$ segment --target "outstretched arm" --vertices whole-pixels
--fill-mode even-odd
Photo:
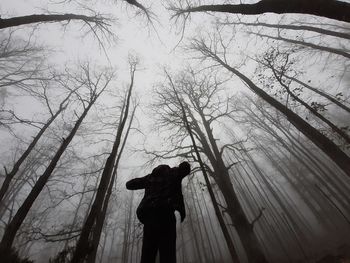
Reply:
[[[145,177],[137,178],[133,179],[128,181],[126,184],[126,188],[129,190],[133,190],[144,189],[146,187],[147,181],[147,176],[143,176]]]

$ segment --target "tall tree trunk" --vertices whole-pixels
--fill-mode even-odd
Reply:
[[[209,195],[213,204],[214,210],[218,219],[220,225],[224,236],[233,262],[240,262],[237,254],[236,249],[233,243],[224,221],[218,204],[213,190],[210,183],[205,167],[199,152],[197,146],[196,142],[194,138],[193,133],[189,124],[184,106],[176,90],[171,78],[166,71],[167,76],[174,91],[181,108],[184,123],[188,133],[191,139],[192,144],[196,154],[197,159],[200,165],[201,170],[209,193]],[[263,262],[265,261],[260,261]]]
[[[122,263],[127,263],[129,258],[129,253],[130,237],[132,217],[133,206],[134,192],[132,192],[131,197],[129,201],[129,205],[127,213],[127,215],[125,218],[125,229],[123,243],[122,259]]]
[[[330,0],[307,0],[309,1],[301,0],[260,0],[259,2],[252,4],[238,4],[234,5],[230,4],[214,5],[205,5],[194,7],[190,7],[186,9],[182,9],[177,12],[179,14],[190,12],[220,12],[236,14],[251,15],[256,15],[270,12],[279,14],[290,13],[294,13],[307,14],[330,18],[346,22],[350,22],[350,4],[342,1]]]
[[[194,44],[194,48],[217,62],[229,71],[233,73],[237,76],[256,94],[264,100],[273,107],[285,115],[289,122],[292,124],[301,132],[311,141],[317,146],[332,160],[343,170],[346,175],[350,177],[350,157],[346,154],[333,142],[303,119],[284,105],[269,95],[264,91],[256,86],[249,78],[234,68],[230,66],[221,59],[214,53],[203,43],[201,41]]]
[[[48,166],[44,172],[39,178],[21,206],[14,217],[6,228],[2,239],[0,245],[0,254],[4,256],[4,257],[9,256],[10,250],[17,232],[23,222],[34,202],[46,184],[49,178],[56,166],[60,158],[72,140],[81,124],[92,106],[95,102],[102,91],[99,93],[94,95],[88,105],[84,110],[82,114],[78,119],[73,128],[69,134],[66,139],[64,139],[59,148],[50,162]]]
[[[88,180],[84,182],[83,188],[80,199],[79,199],[77,207],[75,210],[75,211],[71,226],[70,225],[69,231],[71,231],[72,232],[76,226],[77,221],[79,212],[82,205],[85,193],[86,187],[87,189]],[[64,244],[63,250],[66,250],[68,247],[69,243],[69,239],[67,239]]]
[[[330,185],[335,189],[338,194],[342,194],[342,198],[338,199],[345,207],[348,202],[350,204],[348,195],[346,193],[346,188],[342,189],[343,184],[339,185],[335,177],[335,174],[329,169],[324,166],[322,161],[313,154],[309,149],[305,148],[304,144],[300,144],[297,138],[294,137],[288,129],[279,123],[273,120],[273,117],[269,113],[265,112],[265,117],[267,117],[284,136],[288,139],[295,149],[290,149],[284,140],[278,136],[278,134],[268,125],[261,123],[262,126],[265,126],[265,130],[267,131],[278,140],[283,147],[288,151],[312,174],[321,181],[323,185],[328,189],[330,189],[329,186]],[[300,154],[300,153],[306,157],[306,161]],[[325,168],[323,169],[321,168],[321,164]],[[335,193],[332,189],[333,193]]]
[[[199,258],[195,260],[195,262],[199,261],[199,263],[205,263],[202,258],[202,254],[200,249],[199,248],[199,244],[196,231],[195,230],[195,229],[192,216],[193,215],[189,214],[188,217],[193,236],[194,240],[194,242],[196,253],[198,257]],[[187,204],[187,208],[190,208],[186,201],[184,202]]]
[[[191,190],[192,204],[192,212],[194,212],[197,224],[196,223],[198,231],[201,249],[203,251],[204,259],[205,262],[211,262],[213,259],[210,260],[210,258],[208,254],[208,251],[205,245],[204,236],[202,232],[202,228],[206,229],[204,223],[202,227],[201,228],[200,215],[198,211],[198,210],[202,210],[201,209],[197,201],[198,207],[197,207],[196,203],[195,196],[193,188],[191,184],[189,184],[190,192]]]
[[[262,220],[266,223],[260,227],[266,234],[265,235],[264,240],[268,240],[270,244],[273,242],[272,246],[275,251],[277,247],[280,247],[283,252],[283,259],[290,259],[289,251],[286,249],[285,238],[280,238],[281,231],[283,231],[277,219],[276,213],[277,215],[276,209],[274,205],[271,201],[268,194],[255,173],[251,168],[249,173],[244,165],[240,165],[241,169],[235,167],[236,172],[235,173],[239,174],[246,188],[248,189],[250,188],[246,181],[248,179],[255,188],[259,195],[256,198],[252,193],[252,197],[255,203],[260,203],[266,212],[263,217],[259,218],[260,224],[262,224],[260,221]],[[259,214],[263,212],[261,207],[256,207],[260,210]],[[238,156],[236,153],[233,153],[237,160]],[[276,225],[271,226],[272,222]],[[244,170],[245,175],[242,174]],[[258,214],[257,219],[260,216]],[[253,178],[254,175],[255,181]]]
[[[198,100],[195,100],[196,108],[200,116],[211,146],[215,160],[211,163],[216,176],[214,177],[224,197],[227,207],[227,211],[246,251],[249,262],[266,262],[266,258],[259,244],[259,242],[253,230],[253,228],[245,214],[231,183],[227,168],[224,163],[222,157],[222,152],[219,150],[211,129],[210,124],[206,118],[203,110],[200,106]],[[204,136],[201,141],[205,140]],[[195,121],[193,117],[193,121]]]
[[[258,35],[256,36],[264,37],[280,41],[283,41],[289,43],[303,46],[312,48],[318,50],[323,51],[341,56],[342,56],[348,59],[350,58],[350,54],[340,49],[332,48],[331,47],[318,45],[311,43],[303,41],[286,38],[280,36],[280,35],[277,37],[263,34],[259,33],[249,32],[251,34]]]
[[[108,256],[107,261],[108,262],[112,262],[113,258],[113,256],[112,258],[115,243],[115,239],[117,227],[116,226],[113,228],[112,237],[111,243]]]
[[[288,152],[288,156],[292,156],[316,178],[320,178],[320,181],[325,188],[332,193],[332,196],[343,206],[345,211],[348,206],[343,200],[347,200],[347,196],[343,194],[343,196],[338,198],[337,197],[342,191],[336,185],[335,179],[341,179],[335,177],[336,175],[332,171],[327,169],[326,171],[322,168],[317,168],[324,161],[318,159],[317,163],[310,156],[312,153],[309,146],[292,135],[290,129],[281,124],[279,119],[274,117],[263,107],[258,107],[255,103],[255,105],[260,111],[266,119],[260,119],[257,115],[255,110],[249,110],[248,116],[251,118],[250,123],[266,132],[276,139],[280,144]],[[327,227],[330,231],[334,231],[334,220],[329,216],[328,210],[325,210],[325,206],[334,208],[332,203],[330,206],[327,204],[329,200],[325,199],[319,192],[314,190],[314,179],[310,181],[308,176],[302,175],[302,179],[298,176],[294,176],[299,184],[305,186],[311,198],[306,195],[304,201],[309,204],[309,207],[315,215],[315,219],[322,225]],[[285,140],[271,127],[275,126],[288,140]],[[281,147],[277,147],[283,156],[287,156],[281,149]],[[335,193],[330,187],[330,186],[336,189]],[[320,213],[319,209],[322,209],[323,213]],[[291,143],[287,146],[287,141]],[[327,179],[322,178],[322,174]]]
[[[35,136],[27,148],[13,166],[13,167],[10,172],[7,172],[5,167],[5,174],[6,176],[4,181],[0,189],[0,210],[2,209],[3,203],[3,199],[6,192],[7,192],[11,182],[14,177],[23,163],[27,158],[34,148],[39,140],[47,129],[62,111],[64,111],[67,106],[66,102],[69,98],[71,96],[72,92],[60,103],[59,108],[46,122],[43,126]]]
[[[58,22],[74,20],[80,20],[86,23],[90,23],[101,24],[107,25],[106,24],[103,17],[95,16],[89,16],[73,14],[39,14],[37,15],[31,15],[18,17],[14,17],[5,19],[0,18],[0,29],[19,26],[24,25],[36,23],[43,23]]]
[[[216,232],[213,226],[212,218],[211,218],[209,209],[208,208],[207,202],[205,202],[205,199],[203,191],[200,191],[202,200],[204,200],[204,204],[205,210],[207,214],[211,231],[214,237],[214,244],[216,244],[216,247],[218,251],[219,258],[219,262],[224,262],[223,256],[222,252],[220,248],[220,244],[216,234]],[[197,178],[197,182],[199,182],[198,180]]]
[[[255,23],[235,22],[229,22],[226,24],[233,25],[256,26],[261,26],[269,28],[285,29],[303,31],[307,31],[319,33],[325,35],[333,36],[346,39],[350,39],[350,34],[342,32],[335,31],[322,28],[313,26],[301,25],[278,24],[271,24],[260,22]]]
[[[181,227],[180,233],[181,237],[181,246],[182,254],[181,259],[182,261],[180,262],[185,263],[187,260],[186,254],[187,256],[186,250],[186,246],[185,242],[184,233],[183,225],[181,223],[180,227]]]
[[[118,127],[118,129],[113,146],[110,154],[105,163],[104,169],[102,173],[99,185],[97,191],[95,199],[92,205],[91,209],[82,229],[82,231],[78,241],[76,247],[71,263],[79,263],[84,261],[88,254],[92,252],[89,242],[93,227],[99,215],[100,215],[111,178],[121,140],[122,135],[127,119],[129,112],[129,108],[132,90],[134,82],[134,74],[136,70],[136,65],[131,67],[131,79],[125,105],[125,110],[123,115],[122,113],[122,120]]]
[[[350,108],[346,105],[342,103],[334,97],[331,95],[319,89],[315,88],[304,82],[296,78],[285,74],[277,69],[273,68],[272,65],[267,63],[260,60],[257,60],[253,59],[257,62],[275,71],[282,77],[284,77],[295,82],[299,84],[305,88],[312,91],[335,104],[336,105],[349,113],[350,113]]]
[[[121,159],[122,154],[125,147],[126,143],[131,127],[135,113],[136,109],[136,107],[135,107],[132,113],[126,133],[124,137],[123,142],[113,169],[113,172],[108,188],[103,204],[103,206],[100,213],[98,214],[94,228],[91,244],[91,250],[92,250],[88,256],[88,263],[94,263],[95,261],[96,256],[99,242],[106,216],[110,197],[111,197],[113,191],[113,187],[115,183],[117,176],[117,171],[120,159]]]
[[[133,216],[133,223],[132,221],[133,231],[132,235],[131,248],[130,252],[131,258],[131,262],[134,262],[134,258],[135,254],[134,249],[135,251],[135,244],[137,241],[136,236],[137,238],[137,227],[136,220],[137,220],[136,216]]]
[[[106,232],[103,239],[103,243],[101,249],[101,253],[100,257],[99,262],[102,263],[104,256],[105,249],[106,245],[107,237],[108,236]]]
[[[288,79],[292,80],[306,88],[314,92],[327,99],[336,105],[349,113],[350,113],[350,108],[342,103],[340,101],[328,94],[307,84],[293,77],[285,75],[282,75]]]

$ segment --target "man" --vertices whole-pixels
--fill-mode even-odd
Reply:
[[[171,168],[167,165],[160,165],[153,170],[152,173],[140,178],[136,178],[131,180],[126,183],[126,188],[132,190],[145,189],[145,193],[143,198],[136,211],[138,219],[144,224],[141,263],[154,263],[156,258],[157,251],[159,250],[160,260],[161,263],[176,263],[176,218],[174,213],[176,209],[180,214],[182,223],[185,217],[185,209],[182,192],[181,183],[183,178],[190,173],[190,164],[187,162],[182,162],[179,166]]]

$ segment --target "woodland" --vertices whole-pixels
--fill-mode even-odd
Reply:
[[[148,174],[159,164],[177,165],[184,160],[190,162],[193,171],[181,182],[187,213],[183,223],[177,222],[177,263],[304,263],[345,263],[350,261],[350,0],[167,0],[163,1],[135,0],[26,0],[17,1],[3,0],[0,4],[0,260],[5,263],[136,263],[140,261],[142,242],[142,226],[135,213],[144,191],[127,191],[125,181]]]

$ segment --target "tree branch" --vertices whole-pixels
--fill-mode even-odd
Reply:
[[[263,207],[261,208],[260,209],[259,214],[255,217],[250,224],[251,228],[254,228],[254,224],[262,217],[263,213],[263,211],[266,209]]]
[[[93,16],[89,16],[73,14],[66,13],[68,14],[44,14],[32,15],[2,19],[0,17],[0,29],[19,26],[28,24],[39,23],[45,23],[58,22],[74,20],[80,20],[86,23],[95,23],[96,25],[100,25],[104,27],[110,25],[105,22],[109,20],[102,16],[97,15]]]

